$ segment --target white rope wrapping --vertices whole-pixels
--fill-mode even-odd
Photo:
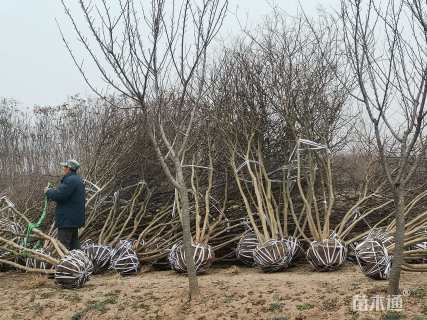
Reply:
[[[87,248],[91,246],[97,244],[91,239],[88,239],[84,240],[80,245],[82,251],[83,249],[83,251]]]
[[[92,245],[85,245],[82,249],[91,261],[92,261],[94,270],[93,269],[93,274],[98,274],[102,273],[106,271],[110,268],[111,259],[112,255],[112,248],[108,246],[102,245],[90,244]]]
[[[93,270],[93,265],[89,258],[85,255],[83,251],[77,250],[72,250],[69,255],[65,256],[61,259],[59,264],[55,267],[55,280],[61,287],[70,289],[75,288],[80,288],[89,280]]]
[[[93,273],[93,265],[91,261],[85,253],[81,250],[71,250],[69,253],[70,255],[83,261],[87,266],[88,271],[91,276]]]
[[[25,260],[25,266],[29,268],[43,269],[44,270],[51,269],[52,267],[53,266],[49,263],[45,261],[40,260],[32,256],[30,257],[26,257]],[[35,251],[42,253],[42,254],[50,256],[50,254],[47,250],[43,249],[38,249]]]
[[[254,265],[254,252],[255,248],[259,245],[259,242],[255,233],[256,232],[250,231],[246,231],[241,237],[237,245],[235,252],[236,252],[236,256],[239,260],[245,264],[250,266]]]
[[[116,246],[111,252],[111,268],[123,276],[132,275],[138,272],[140,264],[138,257],[136,253],[133,248],[135,244],[135,240],[120,240]]]
[[[138,257],[136,253],[133,249],[128,248],[124,248],[115,252],[111,259],[111,267],[117,272],[121,275],[124,276],[132,275],[137,273],[140,265]]]
[[[332,271],[338,269],[344,262],[346,258],[347,254],[347,249],[338,238],[333,239],[327,239],[320,241],[315,241],[311,242],[310,246],[306,253],[306,257],[308,261],[313,267],[316,271]]]
[[[383,280],[388,279],[390,273],[391,267],[392,257],[388,253],[386,248],[383,243],[375,239],[371,239],[369,236],[356,246],[355,251],[356,258],[359,266],[364,274],[370,278],[379,280]]]
[[[347,260],[351,262],[356,264],[357,262],[357,260],[355,250],[356,246],[361,242],[356,241],[354,242],[349,244],[348,247]]]
[[[124,240],[119,240],[115,247],[115,249],[116,251],[124,249],[132,249],[133,247],[134,242],[135,241],[126,239]]]
[[[427,250],[427,242],[420,242],[422,243],[418,243],[414,245],[414,248],[417,249]]]
[[[292,265],[294,263],[295,259],[298,255],[301,250],[301,248],[300,243],[298,239],[294,237],[283,238],[282,240],[287,248],[288,252],[288,262],[287,260],[288,265]]]
[[[195,265],[196,273],[198,274],[206,272],[211,265],[215,257],[214,252],[211,246],[206,244],[199,244],[195,243],[197,244],[192,244],[194,252],[193,256]],[[169,263],[172,269],[178,272],[183,273],[187,273],[187,267],[185,257],[185,253],[183,244],[182,239],[174,244],[170,250],[168,257]]]
[[[288,268],[288,263],[291,259],[289,256],[288,246],[281,240],[271,239],[264,243],[257,246],[253,254],[255,265],[265,272],[274,272],[282,270]]]
[[[427,250],[427,241],[423,241],[415,244],[411,246],[411,250]],[[424,237],[427,236],[427,225],[416,232],[416,235]],[[416,263],[427,264],[427,256],[425,257],[424,257],[414,260],[413,263]]]
[[[376,240],[381,243],[386,247],[394,243],[394,237],[388,233],[385,229],[386,228],[375,228],[371,230],[365,238],[366,239],[372,239]]]

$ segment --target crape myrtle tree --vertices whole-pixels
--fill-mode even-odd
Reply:
[[[401,268],[405,263],[403,253],[405,226],[405,208],[407,201],[409,183],[421,161],[425,158],[427,145],[425,139],[427,83],[427,3],[423,0],[389,0],[385,1],[369,0],[342,0],[340,16],[341,16],[346,54],[356,79],[353,96],[364,108],[368,122],[372,125],[381,165],[388,184],[393,194],[395,210],[395,246],[393,254],[393,262],[389,282],[389,294],[398,294]]]
[[[79,25],[75,15],[66,2],[62,1],[66,14],[74,28],[75,34],[102,78],[109,86],[131,102],[128,107],[139,110],[138,117],[147,124],[147,131],[163,171],[179,195],[184,247],[188,273],[190,298],[200,295],[194,264],[191,237],[189,210],[189,195],[190,189],[183,168],[185,164],[185,153],[196,115],[206,88],[205,83],[206,63],[208,47],[222,26],[228,4],[228,0],[176,1],[155,0],[147,1],[139,1],[127,0],[111,2],[106,0],[94,1],[81,1],[79,3],[86,25]],[[105,96],[93,84],[82,63],[72,50],[72,46],[61,32],[65,44],[78,69],[91,89],[100,96]]]

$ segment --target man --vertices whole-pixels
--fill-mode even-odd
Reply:
[[[64,167],[64,176],[57,188],[46,188],[45,192],[49,200],[53,200],[57,203],[56,210],[56,226],[58,230],[58,238],[65,247],[70,250],[75,249],[80,249],[80,245],[78,235],[78,228],[84,225],[85,221],[85,187],[79,175],[75,172],[79,169],[80,165],[76,160],[68,160],[60,164]]]

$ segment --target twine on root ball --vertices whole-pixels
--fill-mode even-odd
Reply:
[[[283,238],[282,240],[287,249],[288,253],[288,262],[287,260],[288,265],[292,265],[294,263],[295,259],[298,255],[300,253],[301,249],[300,243],[298,239],[294,237]]]
[[[55,280],[61,287],[69,289],[82,287],[85,283],[89,280],[93,270],[93,265],[89,258],[85,255],[83,251],[77,250],[72,250],[69,255],[65,256],[61,259],[59,264],[55,267]]]
[[[91,246],[97,244],[91,239],[87,239],[83,241],[80,246],[83,251],[87,248]]]
[[[421,242],[414,245],[413,248],[415,250],[422,250],[427,251],[427,241],[423,242]],[[418,259],[414,262],[416,263],[425,264],[427,264],[427,257],[422,257],[424,258]]]
[[[355,250],[356,246],[360,243],[356,241],[351,243],[348,246],[347,260],[355,264],[357,263],[357,260]]]
[[[115,249],[115,251],[130,249],[134,249],[133,248],[135,241],[133,240],[126,239],[124,240],[119,240],[114,249]]]
[[[391,265],[392,259],[383,243],[374,239],[366,238],[360,243],[356,246],[355,251],[355,255],[359,266],[364,274],[370,278],[378,280],[384,280],[388,279],[391,269]]]
[[[347,248],[342,244],[340,240],[336,239],[326,239],[324,240],[311,242],[310,246],[306,253],[306,257],[309,262],[313,267],[316,271],[333,271],[339,268],[344,262],[346,258],[347,254]]]
[[[211,265],[215,257],[214,252],[211,246],[206,244],[192,244],[194,252],[193,256],[195,265],[196,273],[200,274],[206,272]],[[185,253],[183,243],[182,241],[179,241],[173,245],[169,253],[168,259],[171,267],[174,270],[181,273],[187,273],[187,267],[185,257]]]
[[[282,270],[288,267],[289,255],[288,247],[283,240],[279,240],[271,239],[264,243],[258,245],[254,251],[254,259],[255,265],[265,272],[274,272]]]
[[[394,241],[394,240],[393,236],[388,233],[384,228],[373,228],[364,239],[370,239],[375,240],[382,244],[382,245],[386,247],[392,245]]]
[[[236,248],[236,256],[239,260],[245,264],[250,266],[254,265],[254,251],[259,244],[259,242],[255,232],[251,231],[248,231],[244,233],[240,239]]]
[[[89,275],[92,275],[94,270],[92,261],[91,261],[85,253],[81,250],[72,250],[68,253],[71,255],[83,261],[87,266],[87,270],[88,268]]]
[[[112,254],[112,248],[108,246],[92,244],[84,246],[83,250],[89,259],[92,261],[94,269],[92,273],[97,274],[107,271],[110,267],[111,260]]]
[[[414,250],[418,251],[421,250],[425,252],[423,256],[416,259],[412,261],[413,263],[418,264],[427,264],[427,254],[426,256],[427,250],[427,241],[420,241],[410,246],[410,251]],[[416,235],[420,237],[421,238],[426,238],[427,236],[427,225],[416,232]]]
[[[27,268],[31,268],[38,269],[47,270],[52,268],[52,265],[49,263],[45,261],[40,260],[33,256],[31,256],[25,258],[25,265]],[[37,249],[36,251],[41,253],[45,255],[49,255],[50,257],[50,253],[47,250],[43,249]]]
[[[126,246],[122,246],[112,251],[111,262],[111,268],[113,269],[121,275],[124,276],[132,275],[137,273],[139,269],[140,263],[138,257],[136,253],[132,248]]]

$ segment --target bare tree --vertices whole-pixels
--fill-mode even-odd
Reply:
[[[393,263],[389,281],[389,294],[399,294],[400,268],[405,265],[403,251],[405,228],[405,207],[408,184],[425,155],[427,146],[425,139],[427,84],[427,5],[425,1],[417,0],[390,0],[386,1],[366,0],[352,0],[350,1],[341,1],[341,14],[346,53],[356,78],[356,88],[353,92],[354,98],[362,105],[373,128],[380,161],[385,176],[394,198],[395,214],[395,246],[393,254]],[[398,161],[390,161],[389,156],[397,157]]]
[[[145,120],[148,126],[147,130],[161,166],[168,179],[180,195],[183,236],[189,280],[190,298],[199,294],[192,251],[189,209],[189,190],[183,170],[186,149],[193,125],[195,114],[205,89],[205,79],[207,50],[222,24],[228,4],[226,0],[214,0],[171,2],[163,0],[153,0],[146,3],[130,0],[118,1],[116,7],[105,0],[96,3],[80,0],[80,6],[88,27],[91,40],[86,37],[86,32],[80,27],[66,3],[61,1],[80,41],[105,82],[125,97],[133,101],[132,107],[140,111],[140,117]],[[92,84],[82,65],[63,36],[64,41],[77,67],[88,84],[99,96],[104,96]],[[169,120],[171,131],[165,130],[165,118]],[[170,116],[171,111],[177,118]],[[96,48],[92,47],[93,40]]]

